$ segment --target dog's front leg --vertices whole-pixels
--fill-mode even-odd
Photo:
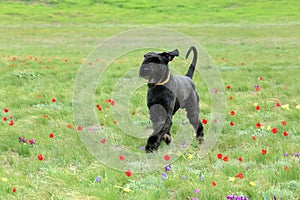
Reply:
[[[150,117],[152,124],[153,128],[153,132],[149,138],[148,139],[146,147],[146,152],[151,152],[158,149],[162,140],[163,140],[168,144],[171,142],[170,129],[172,122],[172,111],[169,107],[163,106],[159,104],[155,104],[151,106],[150,105],[149,111],[150,109]]]
[[[172,116],[167,116],[163,124],[154,124],[158,127],[162,127],[159,129],[154,130],[152,134],[148,139],[146,147],[146,152],[149,153],[150,153],[157,150],[160,145],[161,141],[164,140],[168,145],[171,141],[171,137],[169,132],[172,124]]]

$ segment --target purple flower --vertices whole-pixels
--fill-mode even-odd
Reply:
[[[285,152],[284,157],[288,157],[289,156],[287,152],[286,154]]]
[[[31,145],[35,144],[35,140],[33,139],[31,139],[27,142]]]
[[[141,146],[140,149],[141,150],[145,150],[145,146]]]
[[[274,195],[273,198],[275,200],[277,200],[276,195]]]
[[[193,197],[189,200],[198,200],[198,198],[193,198]]]
[[[162,180],[166,180],[167,179],[167,175],[168,174],[164,173],[162,175]]]
[[[180,178],[184,180],[187,179],[187,176],[184,175]]]
[[[299,152],[297,152],[293,155],[296,157],[299,157]]]
[[[26,143],[26,139],[22,137],[19,137],[19,141],[23,143]]]
[[[198,193],[196,194],[200,193],[200,190],[199,189],[195,189],[194,192],[194,193]]]
[[[101,177],[100,176],[96,176],[95,180],[96,182],[100,182],[101,181]]]
[[[187,148],[187,144],[186,143],[182,143],[182,148]]]
[[[165,167],[165,171],[170,171],[171,169],[171,165],[170,164]]]

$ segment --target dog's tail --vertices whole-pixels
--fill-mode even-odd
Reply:
[[[186,56],[186,60],[189,56],[191,51],[193,50],[193,56],[194,56],[191,64],[186,75],[187,76],[191,78],[192,79],[195,69],[197,61],[197,49],[193,46],[191,46],[187,52]]]

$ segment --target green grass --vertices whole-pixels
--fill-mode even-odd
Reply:
[[[257,1],[251,2],[227,1],[184,2],[159,2],[111,1],[39,1],[1,1],[0,6],[0,118],[6,116],[8,121],[0,121],[0,199],[177,199],[226,199],[226,194],[246,195],[251,199],[271,199],[275,194],[278,199],[300,199],[300,160],[293,154],[300,151],[300,128],[299,123],[300,111],[295,108],[300,104],[298,80],[300,75],[299,3],[295,1]],[[80,132],[74,122],[72,99],[76,76],[82,62],[96,45],[108,37],[130,29],[134,26],[141,27],[146,25],[168,26],[172,30],[180,32],[190,36],[203,46],[218,66],[225,86],[230,85],[231,89],[226,89],[226,123],[215,147],[205,158],[199,159],[196,154],[197,145],[190,148],[172,164],[166,180],[162,180],[163,167],[157,171],[149,173],[135,173],[130,177],[126,177],[123,170],[119,171],[103,164],[92,156],[80,140]],[[99,111],[95,109],[96,117],[113,145],[123,144],[132,151],[144,153],[137,148],[145,144],[146,140],[126,136],[114,123],[115,118],[110,105],[104,102],[111,97],[116,81],[131,68],[138,66],[142,58],[135,58],[144,51],[130,52],[116,59],[105,72],[105,76],[97,86],[95,104],[100,104],[103,110]],[[129,110],[131,120],[142,127],[149,127],[149,122],[145,100],[147,87],[140,87],[130,99]],[[208,88],[200,74],[196,74],[194,79],[201,98],[201,118],[207,118],[210,122],[211,96]],[[174,72],[184,73],[188,67],[182,59],[178,58],[171,65]],[[19,143],[19,136],[37,141],[35,145]],[[181,118],[178,114],[174,119],[173,132],[177,132]],[[289,111],[275,105],[277,101],[282,105],[289,104]],[[229,158],[228,162],[216,158],[219,153]],[[272,134],[267,126],[278,128],[278,134]],[[15,123],[12,127],[8,125],[11,114]],[[258,112],[253,105],[255,102],[262,107]],[[258,121],[265,126],[260,129],[255,128]],[[259,85],[261,89],[254,93],[254,85]],[[242,173],[244,178],[240,179],[236,178],[237,173]],[[43,154],[44,161],[38,160],[38,154]],[[101,176],[101,182],[94,181],[96,176]],[[262,155],[261,150],[266,149],[268,154]],[[229,177],[236,177],[234,182],[229,181]],[[287,131],[289,135],[283,137],[283,131]],[[131,192],[123,191],[127,187],[131,188]],[[229,115],[232,110],[236,112],[235,116]],[[9,113],[4,113],[4,108],[9,108]],[[54,138],[49,138],[49,133],[54,133]],[[217,184],[214,188],[211,184],[214,180]],[[281,125],[283,120],[287,122],[286,126]],[[236,126],[228,125],[232,120]],[[200,189],[200,193],[195,193],[194,189]],[[57,102],[51,102],[52,98],[56,98]],[[257,80],[261,75],[264,80]],[[244,161],[237,161],[240,156]]]

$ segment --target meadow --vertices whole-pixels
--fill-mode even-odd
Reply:
[[[149,1],[86,1],[72,0],[8,1],[0,1],[0,195],[0,199],[185,199],[239,199],[233,195],[250,199],[291,199],[296,200],[300,199],[300,124],[300,90],[299,86],[300,68],[300,9],[298,1],[255,1],[251,2],[231,1]],[[115,168],[91,155],[81,137],[88,127],[74,120],[74,94],[78,73],[89,54],[102,42],[113,35],[137,28],[159,27],[178,32],[190,37],[203,47],[218,68],[224,87],[213,91],[207,85],[202,74],[196,73],[194,78],[201,101],[201,120],[208,122],[204,126],[206,132],[214,121],[211,117],[211,108],[212,96],[223,90],[226,100],[226,120],[215,146],[204,158],[198,155],[199,148],[194,142],[183,152],[170,152],[154,162],[162,162],[162,167],[154,171],[145,173],[135,172],[126,166],[126,170]],[[106,135],[95,139],[99,146],[110,144],[143,155],[144,151],[139,148],[146,144],[147,132],[144,138],[130,137],[123,132],[113,110],[120,102],[114,100],[115,85],[125,73],[140,65],[145,48],[117,57],[105,71],[95,90],[95,102],[81,113],[95,117]],[[129,102],[128,113],[132,122],[147,129],[150,125],[145,99],[147,87],[144,85],[135,91]],[[174,73],[185,73],[188,66],[183,58],[179,58],[170,64]],[[173,133],[177,132],[185,112],[181,112],[174,118]],[[130,155],[120,155],[113,164],[118,164],[122,167]],[[107,54],[113,53],[107,48]],[[92,106],[92,112],[87,111]],[[176,160],[169,159],[177,156]],[[143,41],[143,37],[136,39]]]

